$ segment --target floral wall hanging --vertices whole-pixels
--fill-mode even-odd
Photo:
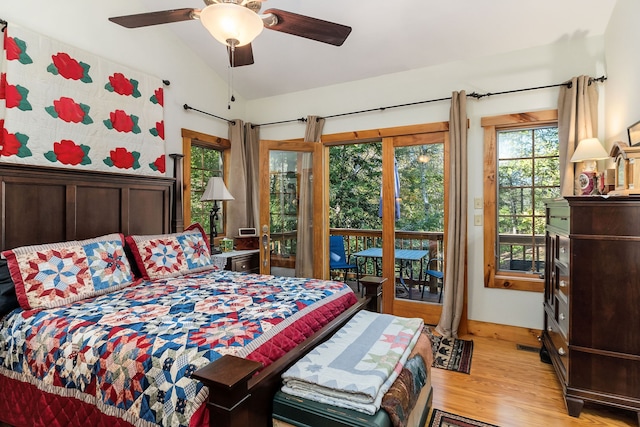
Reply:
[[[5,29],[1,47],[3,55],[0,59],[0,162],[157,176],[165,174],[165,152],[163,110],[163,89],[161,80],[12,24]]]

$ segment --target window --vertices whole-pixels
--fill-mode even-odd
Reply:
[[[484,232],[485,286],[490,287],[535,291],[543,291],[543,281],[540,276],[544,272],[545,248],[544,236],[545,230],[545,219],[544,200],[560,196],[557,110],[483,118],[482,123],[485,133],[485,147],[484,170],[486,178],[484,188]]]
[[[203,227],[205,231],[209,230],[209,214],[213,202],[201,202],[200,198],[205,190],[209,178],[216,176],[227,177],[225,166],[228,162],[230,150],[230,144],[228,140],[183,129],[182,131],[183,141],[184,167],[184,220],[186,225],[198,221]],[[218,213],[219,219],[217,226],[218,234],[225,235],[224,204],[223,202]]]

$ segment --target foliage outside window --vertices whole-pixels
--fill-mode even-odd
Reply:
[[[209,232],[209,214],[214,202],[201,202],[200,199],[206,187],[209,177],[220,176],[226,179],[225,165],[229,165],[230,147],[230,142],[226,139],[221,138],[185,129],[182,129],[183,144],[184,207],[183,211],[185,226],[192,223],[197,222],[201,224],[206,232]],[[218,212],[219,220],[217,224],[218,235],[225,235],[224,204],[219,202],[220,211]]]
[[[207,201],[200,201],[210,177],[223,177],[223,172],[222,153],[217,149],[205,146],[196,145],[192,145],[191,150],[191,159],[190,164],[191,176],[190,180],[191,186],[190,198],[191,214],[191,222],[198,222],[203,226],[205,230],[209,230],[209,215],[213,202]],[[224,213],[222,203],[218,202],[220,209],[218,213],[219,219],[219,224],[216,225],[220,232],[223,228],[220,224],[224,224]]]
[[[329,155],[330,181],[329,204],[330,208],[330,228],[348,228],[364,230],[377,230],[381,228],[381,219],[379,215],[380,194],[382,173],[381,143],[365,143],[330,147]],[[415,146],[397,147],[395,152],[400,184],[400,217],[396,221],[396,230],[442,232],[444,228],[444,177],[443,172],[444,152],[442,143]]]
[[[273,150],[271,154],[270,162],[270,231],[273,243],[273,253],[286,258],[297,253],[298,204],[299,200],[299,193],[298,152],[280,151]]]
[[[557,119],[552,120],[554,111],[503,116],[482,119],[485,130],[485,184],[484,192],[485,198],[485,286],[536,291],[542,291],[543,284],[540,275],[544,272],[545,248],[545,200],[560,196],[559,185],[560,178]],[[522,122],[522,116],[530,119]]]

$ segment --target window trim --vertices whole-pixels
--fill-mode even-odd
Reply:
[[[231,144],[229,140],[224,138],[214,136],[182,128],[181,134],[183,141],[183,212],[184,224],[191,224],[191,149],[192,145],[198,145],[217,150],[222,151],[223,165],[223,178],[226,184],[228,181],[231,148]],[[222,230],[219,231],[218,236],[220,238],[226,236],[226,217],[223,218]],[[227,205],[223,205],[224,210]]]
[[[544,279],[531,274],[512,272],[506,273],[501,271],[498,275],[496,269],[496,256],[497,250],[496,246],[497,224],[497,183],[496,179],[497,167],[497,147],[496,135],[498,130],[502,130],[533,126],[558,125],[558,111],[554,109],[531,112],[484,117],[480,120],[484,131],[484,185],[483,189],[484,197],[484,231],[483,235],[484,247],[484,287],[537,292],[544,292]]]

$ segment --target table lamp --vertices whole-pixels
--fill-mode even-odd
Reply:
[[[598,138],[588,138],[580,141],[570,161],[575,163],[578,162],[584,162],[584,169],[580,172],[579,177],[580,187],[582,191],[582,195],[588,195],[597,193],[597,179],[596,160],[607,159],[609,156],[600,142]]]
[[[199,201],[214,201],[213,205],[210,211],[209,220],[209,236],[211,253],[220,253],[220,251],[214,249],[214,238],[217,237],[216,221],[219,219],[218,214],[219,208],[218,201],[223,201],[234,200],[234,197],[229,192],[225,185],[224,180],[220,177],[211,177],[208,182],[204,192]]]

